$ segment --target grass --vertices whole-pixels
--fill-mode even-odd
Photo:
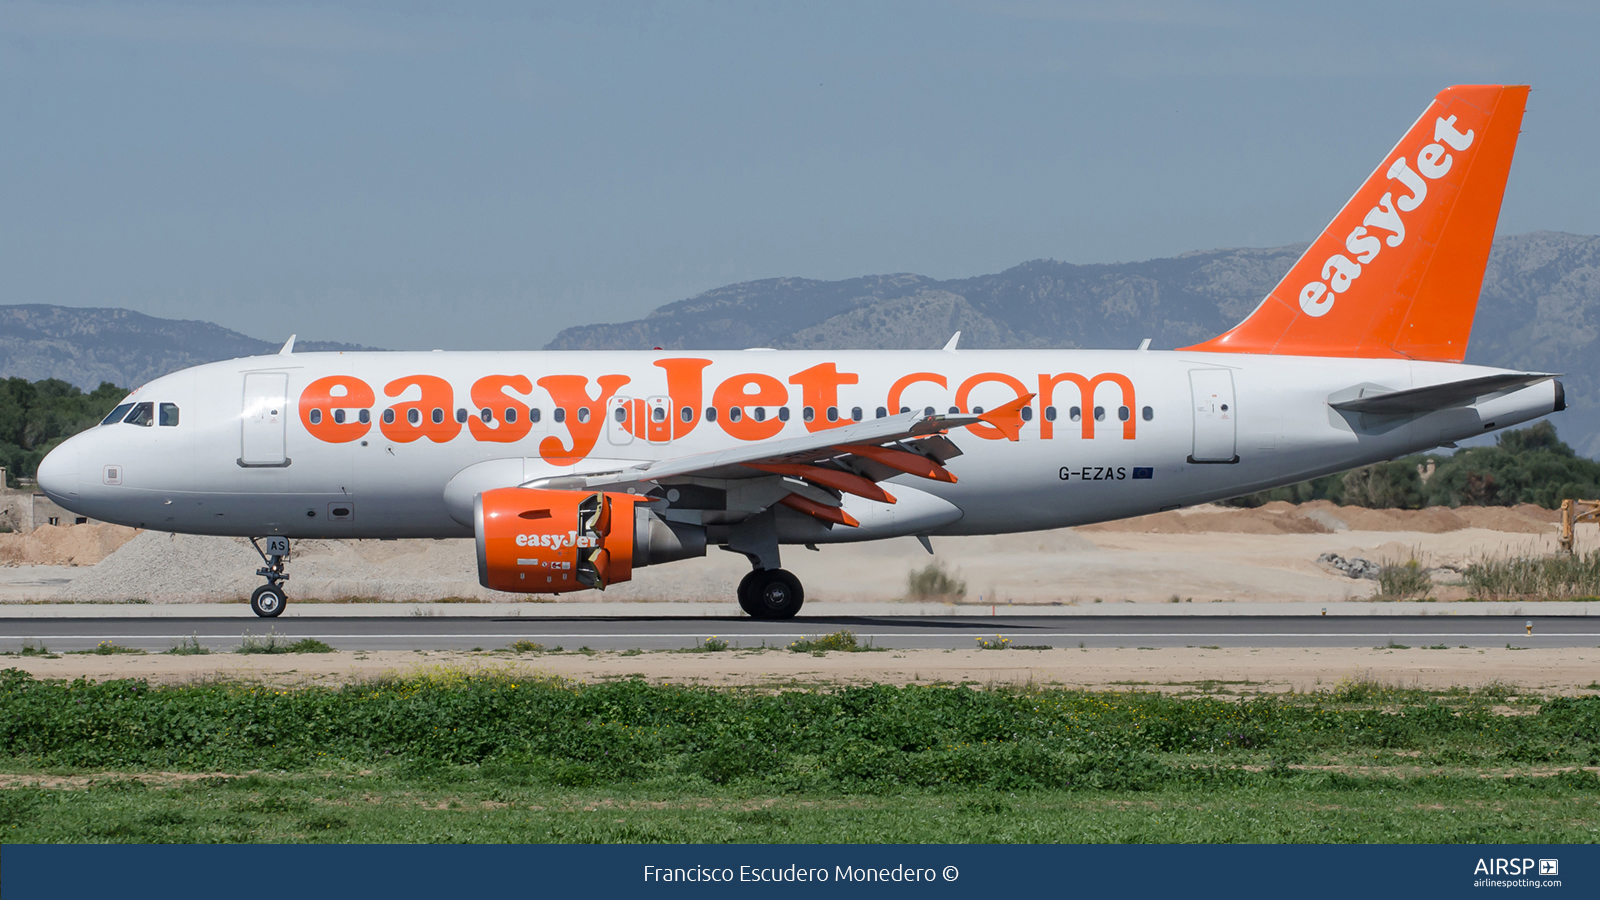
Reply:
[[[1600,594],[1600,550],[1568,555],[1485,558],[1470,564],[1462,571],[1462,581],[1475,597],[1486,600],[1519,599],[1541,600],[1564,599],[1587,599]]]
[[[99,642],[94,649],[78,651],[69,651],[70,653],[88,655],[100,655],[104,656],[124,654],[139,655],[145,655],[145,650],[125,647],[108,640]]]
[[[236,653],[247,654],[329,653],[334,652],[334,648],[322,641],[307,637],[296,641],[290,641],[286,637],[277,635],[274,631],[265,636],[245,635],[240,646],[236,649]]]
[[[687,649],[681,652],[701,653],[708,652],[722,652],[728,650],[729,646],[729,642],[716,636],[712,636],[703,640],[694,647]]]
[[[1414,554],[1406,562],[1385,561],[1381,564],[1378,575],[1380,598],[1391,600],[1402,600],[1426,597],[1433,587],[1433,583],[1428,571]]]
[[[818,655],[831,651],[842,652],[862,652],[873,649],[868,645],[861,644],[851,630],[842,630],[823,636],[815,636],[794,641],[787,646],[790,651],[800,653],[812,653]]]
[[[74,841],[937,842],[1276,842],[1561,843],[1600,841],[1600,758],[1600,697],[1549,699],[1518,694],[1505,685],[1433,693],[1361,678],[1311,693],[1230,698],[1029,688],[881,686],[809,690],[731,690],[651,684],[637,679],[587,685],[536,676],[509,663],[493,671],[440,670],[340,687],[277,688],[225,681],[154,687],[142,681],[43,681],[16,670],[0,671],[0,770],[11,774],[0,794],[0,828],[6,841]]]
[[[920,570],[912,570],[908,575],[908,599],[921,600],[940,600],[948,602],[958,601],[967,594],[967,582],[958,575],[948,573],[942,560],[936,560]]]
[[[178,644],[162,653],[168,655],[207,655],[211,652],[198,641],[197,635],[193,635],[188,639],[183,639]]]
[[[1012,640],[997,634],[992,639],[979,637],[975,639],[978,644],[978,649],[983,650],[1007,650],[1011,648]]]
[[[519,639],[511,644],[508,649],[513,652],[520,654],[527,653],[540,653],[545,652],[546,648],[541,644],[525,639]]]

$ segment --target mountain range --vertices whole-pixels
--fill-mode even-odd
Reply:
[[[558,333],[545,349],[641,349],[700,350],[760,347],[820,349],[939,348],[959,329],[962,348],[1132,348],[1148,337],[1154,349],[1176,348],[1212,337],[1244,319],[1297,259],[1305,244],[1271,248],[1197,251],[1170,258],[1124,263],[1079,265],[1051,260],[1034,260],[994,274],[945,281],[912,274],[877,275],[834,281],[780,277],[729,285],[660,307],[641,320],[570,328]],[[1496,240],[1487,269],[1466,361],[1478,364],[1563,373],[1570,409],[1554,418],[1561,435],[1587,457],[1600,453],[1600,237],[1537,231]],[[280,346],[205,322],[160,319],[125,310],[0,305],[0,376],[56,377],[90,389],[103,380],[132,387],[176,369],[226,358],[274,352]],[[355,350],[371,348],[328,342],[299,342],[302,350]]]
[[[944,281],[911,274],[879,275],[836,281],[778,278],[729,285],[663,306],[638,321],[570,328],[559,333],[546,349],[732,349],[756,346],[779,348],[937,348],[959,329],[963,348],[1131,348],[1150,337],[1153,349],[1170,349],[1210,338],[1240,322],[1280,280],[1307,245],[1301,244],[1265,249],[1220,249],[1131,263],[1080,265],[1039,259],[990,275]],[[1585,456],[1600,454],[1600,237],[1551,232],[1537,232],[1496,239],[1488,262],[1466,362],[1563,374],[1570,409],[1554,418],[1561,435]]]

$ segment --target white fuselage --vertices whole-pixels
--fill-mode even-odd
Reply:
[[[171,532],[312,538],[470,537],[472,493],[536,479],[700,453],[748,443],[757,415],[752,402],[731,422],[738,377],[755,375],[768,387],[762,403],[762,437],[789,437],[828,427],[828,400],[842,423],[892,410],[889,395],[906,378],[895,405],[909,409],[996,408],[1024,393],[1035,393],[1019,442],[964,427],[949,436],[964,453],[948,462],[955,485],[902,476],[885,484],[893,492],[927,500],[906,504],[902,519],[866,516],[863,527],[807,532],[806,542],[862,540],[908,533],[985,534],[1031,531],[1120,518],[1224,498],[1420,451],[1532,419],[1559,408],[1558,387],[1548,381],[1437,412],[1379,419],[1334,411],[1329,401],[1466,379],[1503,370],[1417,361],[1146,351],[446,352],[298,353],[224,361],[182,371],[143,385],[127,401],[176,405],[177,425],[107,424],[73,437],[51,453],[39,468],[39,485],[62,507],[96,519]],[[338,410],[345,428],[337,442],[319,436],[301,402],[308,385],[334,375],[371,386],[371,405]],[[532,428],[514,442],[482,438],[506,434],[499,398],[489,402],[493,428],[460,423],[486,414],[473,398],[474,384],[487,376],[526,376],[532,390],[496,389]],[[417,375],[435,378],[419,418],[432,435],[408,434],[405,409],[387,424],[384,410],[419,399],[416,383],[389,397],[385,388]],[[671,392],[662,360],[705,359],[696,385]],[[652,436],[633,416],[641,411],[672,423]],[[1127,380],[1102,379],[1085,398],[1077,385],[1109,373]],[[261,396],[261,383],[287,385],[277,399]],[[871,513],[872,502],[848,496],[846,508]],[[246,395],[246,374],[275,376],[253,381],[256,397]],[[547,390],[550,376],[567,376],[565,390]],[[575,376],[587,391],[580,399],[570,391]],[[838,378],[815,376],[828,363]]]

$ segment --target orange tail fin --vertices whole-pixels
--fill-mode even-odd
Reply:
[[[1464,355],[1529,90],[1528,86],[1454,86],[1443,91],[1270,294],[1245,321],[1224,334],[1185,350],[1310,356],[1393,357],[1460,362]]]

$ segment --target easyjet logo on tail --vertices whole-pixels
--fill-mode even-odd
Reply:
[[[1450,171],[1455,161],[1446,146],[1459,153],[1473,145],[1474,130],[1459,131],[1456,126],[1457,115],[1436,118],[1433,141],[1417,152],[1415,170],[1404,155],[1389,166],[1385,176],[1392,181],[1398,181],[1406,192],[1396,198],[1393,191],[1385,193],[1346,238],[1345,247],[1351,256],[1336,253],[1328,257],[1321,267],[1321,279],[1307,282],[1299,292],[1300,309],[1309,316],[1320,317],[1331,311],[1337,296],[1346,292],[1361,274],[1363,265],[1372,263],[1386,243],[1391,248],[1399,248],[1406,239],[1405,222],[1401,214],[1415,211],[1427,198],[1429,181],[1438,179]],[[1383,233],[1382,241],[1369,228]]]

